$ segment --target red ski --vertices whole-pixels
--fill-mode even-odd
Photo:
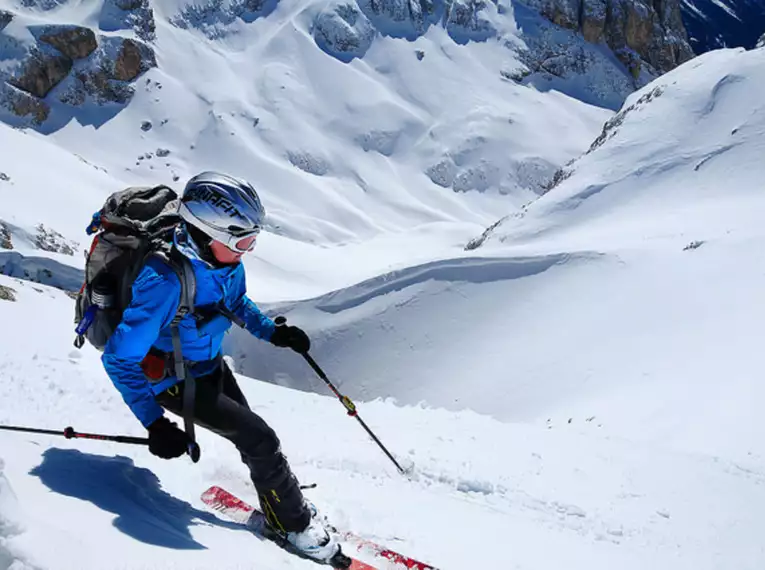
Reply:
[[[384,559],[393,563],[396,569],[419,570],[438,570],[434,567],[398,553],[371,541],[360,537],[349,532],[340,533],[341,540],[354,545],[358,552],[365,552],[375,557]]]
[[[273,539],[267,531],[267,524],[265,515],[260,511],[219,486],[212,486],[201,495],[201,500],[211,508],[221,513],[230,520],[246,525],[255,533],[267,539]],[[412,570],[438,570],[434,567],[420,562],[386,548],[349,532],[339,533],[342,541],[352,544],[359,552],[365,553],[372,557],[387,561],[385,567],[390,567],[387,563],[392,563],[397,568]],[[350,561],[350,565],[344,567],[350,570],[379,570],[374,567],[359,560],[344,556]]]

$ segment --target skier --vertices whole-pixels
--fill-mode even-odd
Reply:
[[[296,326],[277,326],[246,296],[245,273],[241,260],[243,254],[253,249],[262,226],[265,212],[257,193],[248,182],[221,173],[203,172],[189,180],[179,201],[178,211],[181,221],[174,233],[173,247],[191,261],[196,282],[195,306],[199,309],[181,319],[178,327],[183,357],[196,385],[193,419],[195,424],[202,426],[232,442],[240,453],[259,496],[261,506],[272,527],[280,531],[297,550],[314,559],[327,563],[340,550],[339,544],[325,528],[313,505],[307,503],[281,449],[278,437],[269,425],[251,410],[232,372],[222,358],[221,347],[224,334],[237,318],[251,334],[278,347],[287,347],[299,353],[307,353],[311,342],[305,332]],[[131,301],[105,347],[102,359],[106,371],[126,403],[148,431],[149,449],[152,454],[165,459],[177,458],[186,453],[191,438],[164,415],[164,410],[183,415],[184,384],[174,372],[171,324],[180,301],[181,285],[177,273],[160,259],[150,257],[133,284]]]

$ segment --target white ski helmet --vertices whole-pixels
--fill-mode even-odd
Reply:
[[[260,233],[265,217],[265,210],[254,187],[247,181],[224,174],[209,171],[198,174],[189,180],[180,199],[178,213],[183,220],[206,235],[235,251],[244,252],[252,248],[252,237]],[[249,245],[245,248],[240,247],[240,243]]]

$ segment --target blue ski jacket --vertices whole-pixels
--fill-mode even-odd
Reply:
[[[102,357],[105,370],[129,407],[146,428],[163,414],[163,410],[153,397],[179,382],[176,376],[170,376],[157,383],[149,382],[140,364],[152,347],[166,353],[173,352],[170,324],[176,313],[180,301],[181,287],[179,279],[173,269],[159,259],[150,258],[134,282],[132,289],[132,302],[124,310],[122,320],[108,341]],[[222,302],[228,309],[244,321],[247,330],[259,339],[269,340],[275,328],[274,322],[262,313],[246,295],[245,271],[242,264],[214,269],[199,259],[191,259],[196,279],[195,307],[200,308]],[[184,360],[191,361],[188,371],[196,377],[211,373],[219,364],[223,336],[233,324],[230,319],[219,313],[200,324],[189,314],[180,321],[179,330]]]

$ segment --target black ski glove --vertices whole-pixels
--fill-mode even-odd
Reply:
[[[310,349],[310,340],[307,334],[299,327],[287,325],[277,325],[270,339],[271,343],[279,347],[287,347],[301,354],[307,353]]]
[[[166,417],[162,416],[155,421],[148,427],[149,437],[149,451],[154,455],[164,459],[170,459],[180,457],[186,453],[190,439],[184,431],[178,428],[174,422],[169,421]]]

